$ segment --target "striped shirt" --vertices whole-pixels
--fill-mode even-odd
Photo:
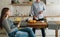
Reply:
[[[44,3],[42,2],[35,2],[32,4],[31,11],[31,16],[37,16],[37,18],[43,18],[44,17],[43,14],[39,14],[40,11],[43,11],[44,12],[46,8]]]

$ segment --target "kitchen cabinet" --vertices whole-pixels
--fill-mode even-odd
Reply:
[[[25,20],[29,19],[27,20],[32,20],[34,18],[30,16],[10,16],[9,19],[13,21],[18,21]]]
[[[32,4],[33,3],[28,1],[30,0],[17,0],[20,2],[18,3],[10,4],[11,6],[12,15],[10,16],[25,16],[23,15],[28,16],[29,15],[30,9]],[[12,1],[13,0],[11,0],[11,1]],[[27,10],[28,10],[28,11],[27,12]]]
[[[60,4],[60,0],[46,0],[46,3],[50,5],[53,5]]]
[[[35,0],[11,0],[11,5],[18,6],[31,6],[32,4]],[[43,1],[46,5],[46,0],[40,0]]]
[[[34,0],[29,1],[31,0],[11,0],[11,5],[18,6],[31,6],[33,1]]]

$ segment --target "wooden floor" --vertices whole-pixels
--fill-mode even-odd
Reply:
[[[49,31],[45,30],[46,32],[46,37],[55,37],[55,35],[54,31],[50,30]],[[5,30],[0,30],[0,37],[8,37],[6,34]],[[36,30],[36,35],[35,33],[36,37],[42,37],[41,34],[42,36],[41,31],[42,30]],[[59,33],[58,37],[60,37],[60,35]],[[60,30],[59,32],[60,34]],[[54,33],[51,33],[52,32]]]
[[[4,34],[0,34],[0,37],[8,37]],[[53,35],[47,35],[49,36],[45,36],[48,37],[56,37]],[[36,37],[43,37],[40,35],[36,35]],[[60,37],[60,36],[59,35],[59,37]]]

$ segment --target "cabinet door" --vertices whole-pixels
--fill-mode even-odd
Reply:
[[[46,3],[51,5],[52,3],[52,5],[60,3],[59,2],[59,0],[46,0]]]

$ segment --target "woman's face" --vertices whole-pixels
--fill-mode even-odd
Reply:
[[[36,2],[40,2],[40,0],[36,0]]]
[[[9,17],[10,15],[10,11],[9,9],[6,13]]]

